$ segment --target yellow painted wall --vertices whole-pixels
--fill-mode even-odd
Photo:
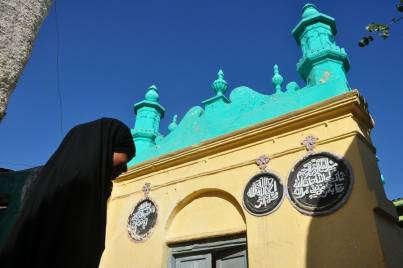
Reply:
[[[206,142],[195,148],[185,149],[133,167],[115,182],[108,206],[106,245],[100,267],[167,267],[170,243],[242,233],[246,233],[249,267],[255,268],[270,267],[394,267],[403,262],[403,255],[398,257],[394,249],[398,239],[389,239],[389,235],[402,239],[402,233],[387,216],[379,216],[373,209],[377,207],[387,215],[396,216],[385,196],[381,185],[373,148],[370,142],[369,133],[372,123],[357,92],[351,92],[294,113]],[[324,216],[306,216],[297,211],[286,198],[274,213],[261,217],[252,216],[242,206],[242,194],[247,181],[260,170],[253,161],[264,153],[270,156],[269,169],[278,174],[285,186],[290,170],[307,153],[301,143],[302,139],[311,133],[320,139],[316,151],[327,151],[343,157],[351,164],[355,181],[351,194],[345,205],[332,214]],[[146,242],[136,243],[129,238],[127,231],[127,219],[133,208],[144,195],[141,189],[145,182],[151,183],[150,197],[158,204],[158,219],[154,231]]]

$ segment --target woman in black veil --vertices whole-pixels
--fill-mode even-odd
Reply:
[[[127,169],[126,163],[135,155],[135,148],[129,128],[119,121],[114,119],[103,118],[89,123],[79,125],[70,130],[56,151],[41,170],[37,178],[31,182],[26,194],[25,200],[18,218],[0,254],[0,267],[50,267],[54,268],[65,267],[73,268],[78,267],[92,268],[98,266],[104,247],[106,220],[106,208],[112,185],[111,179],[116,177]]]

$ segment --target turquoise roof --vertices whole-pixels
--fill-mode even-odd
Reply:
[[[286,114],[338,95],[350,90],[347,81],[345,73],[348,69],[348,61],[346,52],[335,44],[333,36],[336,32],[334,19],[317,11],[314,5],[308,4],[304,6],[301,21],[293,31],[294,36],[302,49],[302,56],[297,65],[297,69],[307,84],[301,89],[296,82],[290,81],[284,89],[282,85],[284,80],[278,66],[274,65],[272,77],[274,94],[268,95],[246,86],[237,87],[232,90],[228,97],[224,96],[229,84],[224,79],[224,72],[219,70],[218,77],[212,84],[215,95],[207,100],[203,101],[201,106],[192,107],[180,120],[175,114],[173,122],[169,126],[170,133],[163,137],[159,131],[159,120],[161,119],[163,107],[158,104],[158,98],[153,98],[152,105],[147,106],[147,101],[140,102],[142,106],[146,105],[144,112],[137,111],[137,118],[150,121],[143,123],[136,122],[136,126],[132,131],[136,146],[139,146],[136,157],[130,161],[129,166],[181,149],[191,146],[195,146],[204,141]],[[143,133],[155,133],[151,136]],[[156,88],[152,87],[153,93],[156,92]]]

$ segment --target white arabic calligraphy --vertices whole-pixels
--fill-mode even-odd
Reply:
[[[293,187],[294,187],[293,194],[298,198],[303,198],[307,194],[309,199],[320,198],[324,198],[330,195],[334,195],[343,192],[345,188],[344,183],[346,174],[342,171],[338,169],[338,164],[327,157],[322,157],[320,158],[314,158],[303,164],[302,168],[297,172],[295,181]]]
[[[129,221],[129,225],[133,230],[136,234],[140,226],[143,231],[146,227],[148,222],[148,217],[150,214],[155,213],[156,208],[155,207],[151,202],[147,201],[141,203],[137,210],[133,215]]]
[[[257,205],[254,205],[254,207],[259,208],[262,206],[266,206],[272,202],[273,201],[279,198],[279,193],[277,189],[277,183],[275,179],[271,177],[262,177],[252,183],[252,185],[247,192],[247,197],[252,198],[258,195]]]

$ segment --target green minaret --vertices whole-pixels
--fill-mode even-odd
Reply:
[[[307,82],[307,86],[313,86],[333,82],[340,92],[348,91],[349,87],[347,82],[346,73],[349,69],[349,61],[345,50],[336,45],[334,38],[336,34],[336,26],[334,18],[319,12],[315,5],[311,4],[306,4],[303,8],[302,19],[292,31],[294,37],[302,50],[302,57],[297,64],[297,69],[302,78]]]
[[[164,117],[165,109],[158,103],[159,97],[156,86],[153,85],[149,87],[144,100],[135,104],[134,107],[134,112],[136,115],[136,117],[134,129],[132,129],[132,133],[136,147],[136,153],[140,153],[144,151],[151,146],[155,145],[155,141],[156,137],[160,135],[159,132],[160,119]]]

